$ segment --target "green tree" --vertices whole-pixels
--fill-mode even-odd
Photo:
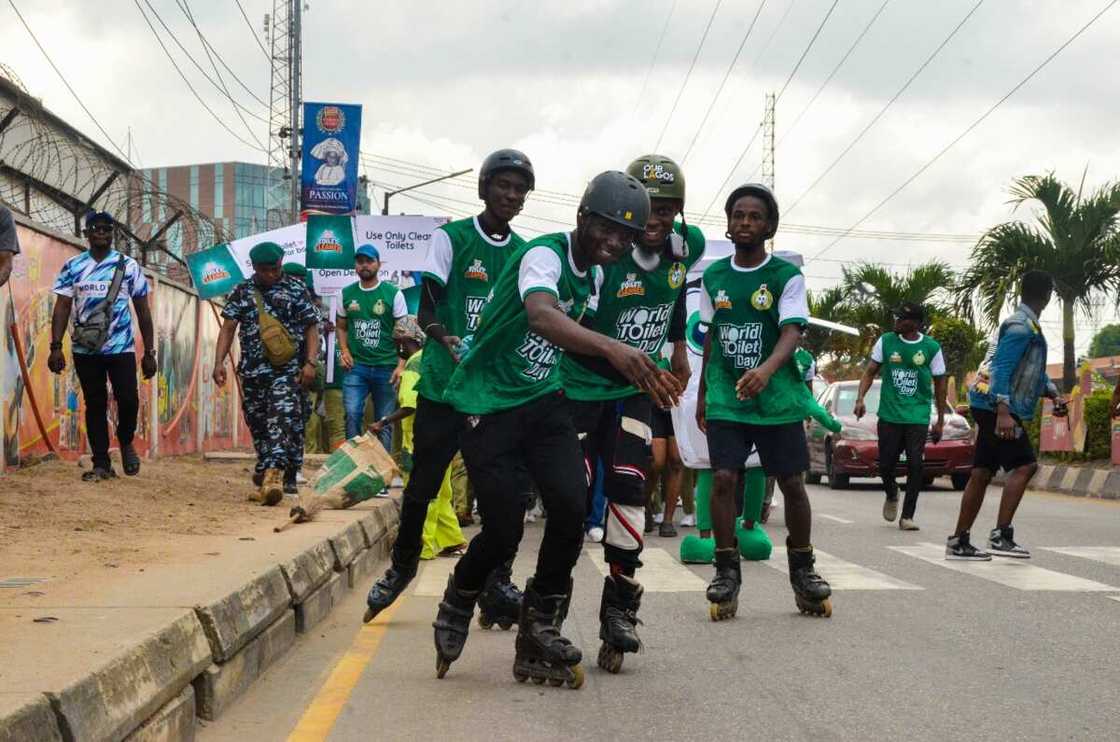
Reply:
[[[865,322],[876,327],[875,337],[894,328],[894,311],[903,303],[910,302],[925,305],[930,313],[944,312],[950,308],[955,280],[954,273],[948,264],[941,261],[930,261],[904,273],[895,273],[878,264],[863,263],[851,268],[843,268],[842,286],[847,296],[847,306],[866,312]],[[874,291],[868,294],[867,287],[871,287]]]
[[[948,374],[955,378],[955,382],[958,386],[963,384],[968,373],[976,369],[984,357],[987,347],[987,338],[971,323],[949,314],[940,314],[933,319],[930,328],[930,334],[941,346]]]
[[[1089,358],[1096,358],[1120,355],[1120,324],[1109,324],[1101,328],[1092,339],[1088,352]]]
[[[1063,335],[1063,384],[1065,392],[1073,387],[1076,365],[1074,315],[1078,307],[1088,316],[1093,312],[1093,300],[1103,294],[1112,297],[1120,286],[1120,241],[1117,229],[1120,210],[1120,183],[1107,183],[1089,195],[1083,193],[1084,181],[1075,192],[1051,174],[1041,176],[1025,176],[1014,181],[1010,192],[1016,208],[1028,202],[1039,204],[1034,225],[1018,221],[997,225],[986,232],[972,251],[970,265],[957,284],[956,294],[957,306],[964,315],[991,327],[998,322],[1002,311],[1017,304],[1022,276],[1029,270],[1043,270],[1053,277],[1062,313]]]

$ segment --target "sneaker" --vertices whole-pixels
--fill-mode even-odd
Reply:
[[[672,538],[677,536],[677,530],[671,522],[662,522],[659,527],[659,536],[665,538]]]
[[[1026,559],[1031,557],[1029,550],[1017,544],[1013,539],[1013,526],[992,529],[989,538],[989,549],[993,555],[1015,558]]]
[[[952,536],[947,539],[946,550],[946,560],[952,560],[977,561],[991,561],[991,555],[971,545],[968,532],[964,532],[958,536]]]
[[[684,528],[691,528],[695,527],[696,523],[696,519],[694,514],[685,514],[682,518],[680,522],[680,526]]]
[[[652,533],[655,529],[655,522],[652,514],[647,510],[645,514],[645,519],[643,531],[645,533]]]
[[[893,498],[893,499],[887,496],[884,501],[882,512],[883,518],[889,522],[893,522],[897,516],[898,508],[898,501],[897,497]]]
[[[663,523],[664,518],[664,514],[659,512],[654,515],[653,520],[654,524],[659,525]]]
[[[586,535],[586,541],[593,543],[601,543],[605,537],[604,529],[597,526],[595,526],[587,530]]]
[[[308,483],[308,481],[304,475],[303,476],[302,470],[297,470],[295,477],[295,482],[300,485],[304,485]]]
[[[128,444],[120,446],[120,453],[122,461],[122,466],[124,473],[128,476],[135,476],[139,473],[141,466],[141,462],[140,458],[132,444]]]
[[[905,531],[919,531],[920,529],[918,525],[912,519],[903,517],[899,521],[899,529]]]
[[[374,496],[380,498],[386,498],[390,496],[389,487],[384,487]]]

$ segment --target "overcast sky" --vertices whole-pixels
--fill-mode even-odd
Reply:
[[[599,0],[458,2],[309,0],[304,26],[304,99],[363,104],[363,151],[442,170],[475,167],[488,152],[507,145],[523,149],[535,163],[540,189],[578,195],[589,178],[655,148],[680,161],[696,138],[685,164],[689,211],[721,213],[728,175],[732,185],[758,175],[763,139],[758,137],[736,170],[730,171],[761,122],[765,93],[781,91],[833,0],[764,0],[722,0],[686,86],[681,90],[717,0]],[[776,187],[786,223],[848,229],[944,147],[1105,6],[1109,0],[986,0],[853,149],[805,196],[805,192],[976,5],[976,0],[891,0],[797,125],[790,128],[884,1],[839,1],[777,104]],[[947,154],[859,227],[868,230],[973,234],[1015,216],[1007,204],[1007,185],[1015,176],[1050,171],[1076,185],[1087,166],[1089,187],[1120,176],[1120,107],[1114,77],[1120,58],[1120,9],[1114,7]],[[122,147],[131,126],[134,161],[146,167],[230,160],[264,162],[264,154],[232,137],[197,103],[158,45],[134,0],[101,0],[96,11],[79,0],[14,0],[41,42],[94,115]],[[207,71],[210,65],[180,6],[189,7],[209,42],[256,96],[268,101],[269,65],[233,0],[147,0]],[[971,246],[965,242],[903,242],[847,237],[805,267],[811,289],[834,285],[843,264],[866,260],[907,266],[937,257],[963,268]],[[47,106],[104,144],[104,139],[44,60],[6,1],[0,7],[5,42],[0,57]],[[457,215],[477,211],[472,175],[460,183],[419,192],[430,204],[395,196],[392,210]],[[195,88],[223,121],[243,138],[253,141],[228,101],[206,81],[162,30],[144,0],[139,1]],[[571,224],[575,208],[538,193],[515,225],[530,235]],[[406,185],[424,179],[415,171],[382,162],[362,168],[375,184]],[[814,257],[835,238],[780,232],[778,246]],[[1078,317],[1078,349],[1086,348],[1094,326],[1113,317],[1111,298],[1096,321]],[[273,0],[240,0],[257,34]],[[268,112],[226,74],[233,97],[257,114]],[[757,21],[718,99],[712,99],[757,11]],[[1044,319],[1051,345],[1060,345],[1060,315],[1052,309]],[[264,141],[268,126],[247,117],[255,135]],[[721,237],[722,227],[704,225],[710,237]]]

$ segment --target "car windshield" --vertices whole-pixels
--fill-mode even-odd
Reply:
[[[858,389],[858,384],[845,384],[838,386],[836,394],[836,413],[841,416],[853,416]],[[880,394],[880,382],[875,382],[865,397],[867,412],[871,414],[876,414],[879,406]]]

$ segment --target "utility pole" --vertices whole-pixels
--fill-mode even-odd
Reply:
[[[304,0],[290,0],[291,4],[290,46],[291,52],[290,117],[290,135],[291,212],[293,224],[297,219],[300,211],[300,169],[302,134],[302,50],[301,15]]]
[[[451,179],[468,173],[472,172],[474,168],[467,169],[451,173],[403,188],[393,191],[388,191],[384,194],[382,215],[389,215],[389,200],[391,196],[445,180]]]
[[[273,12],[264,17],[264,34],[270,51],[271,63],[271,80],[269,105],[268,184],[266,203],[269,229],[293,223],[298,219],[299,191],[299,172],[302,136],[302,55],[301,22],[304,0],[273,0]]]
[[[775,115],[776,97],[774,93],[767,93],[766,98],[766,104],[763,122],[763,157],[761,171],[762,182],[773,191],[775,187]]]

